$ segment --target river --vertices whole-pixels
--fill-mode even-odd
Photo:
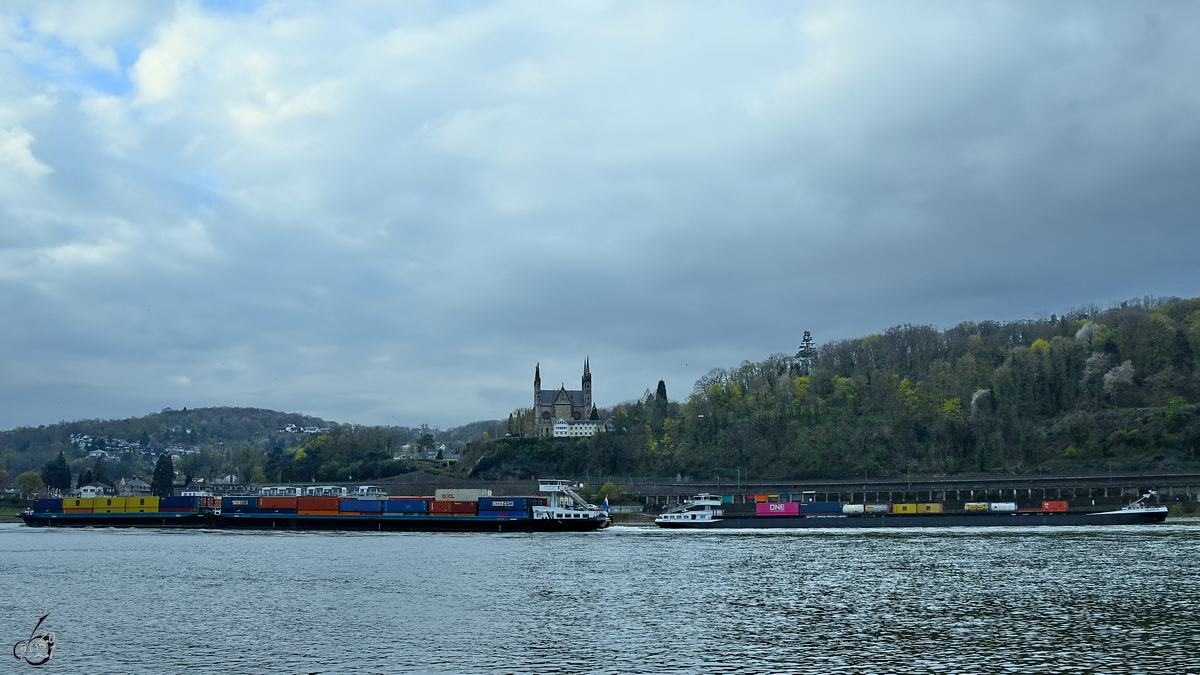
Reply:
[[[56,632],[54,659],[40,670],[10,659],[8,672],[111,673],[570,673],[1091,674],[1200,674],[1200,522],[1152,526],[948,529],[909,531],[694,532],[623,527],[582,534],[265,533],[258,532],[34,529],[15,524],[0,524],[0,636],[10,644],[27,637],[39,617],[52,610],[42,629]]]

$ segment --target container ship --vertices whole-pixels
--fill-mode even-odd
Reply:
[[[1044,501],[1039,509],[1019,509],[1015,502],[965,502],[961,510],[947,510],[943,503],[912,503],[860,504],[837,502],[755,502],[753,512],[738,512],[731,509],[730,498],[705,493],[660,515],[654,521],[659,527],[681,529],[743,528],[855,528],[1023,526],[1114,525],[1163,523],[1168,513],[1167,507],[1146,504],[1157,492],[1150,491],[1134,502],[1117,510],[1099,511],[1072,511],[1066,501]]]
[[[119,497],[44,499],[36,501],[33,509],[20,514],[26,525],[37,527],[131,527],[289,530],[469,532],[510,532],[591,531],[607,527],[611,522],[608,512],[583,500],[568,481],[540,481],[539,490],[547,495],[532,497],[493,497],[488,490],[440,490],[432,497],[385,497],[381,498],[234,496],[216,497]]]

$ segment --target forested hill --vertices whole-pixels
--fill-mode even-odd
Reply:
[[[612,410],[616,431],[583,441],[510,439],[475,444],[467,456],[476,475],[578,474],[609,475],[800,477],[871,477],[936,474],[1199,469],[1200,461],[1200,299],[1147,300],[1124,303],[1106,311],[1086,309],[1043,319],[1009,322],[967,322],[946,330],[904,324],[860,339],[802,345],[800,353],[716,369],[697,382],[684,403],[669,402],[660,394]]]

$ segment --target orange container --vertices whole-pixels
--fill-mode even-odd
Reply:
[[[1068,511],[1069,507],[1068,502],[1064,501],[1042,501],[1042,510],[1044,511],[1063,512]]]
[[[297,497],[295,507],[303,511],[331,511],[336,514],[339,509],[338,504],[340,497]]]
[[[475,515],[477,511],[477,502],[473,501],[434,501],[430,503],[430,513],[441,515]]]
[[[342,512],[335,510],[316,510],[298,509],[298,514],[307,515],[338,515]]]
[[[258,505],[258,509],[298,509],[298,498],[294,497],[275,497],[265,496],[259,498]]]

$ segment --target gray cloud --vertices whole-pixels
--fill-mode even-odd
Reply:
[[[707,370],[794,349],[805,329],[822,341],[862,335],[904,322],[950,325],[968,319],[1010,319],[1146,294],[1196,295],[1198,96],[1193,83],[1200,51],[1187,30],[1199,11],[1186,4],[960,3],[665,4],[533,5],[501,2],[449,13],[417,5],[338,7],[267,3],[237,12],[199,4],[121,3],[89,20],[71,3],[14,4],[0,16],[0,371],[0,426],[141,414],[167,406],[255,405],[362,423],[451,425],[503,415],[529,402],[533,363],[542,362],[544,381],[574,383],[589,355],[601,404],[636,398],[662,378],[678,398]]]

